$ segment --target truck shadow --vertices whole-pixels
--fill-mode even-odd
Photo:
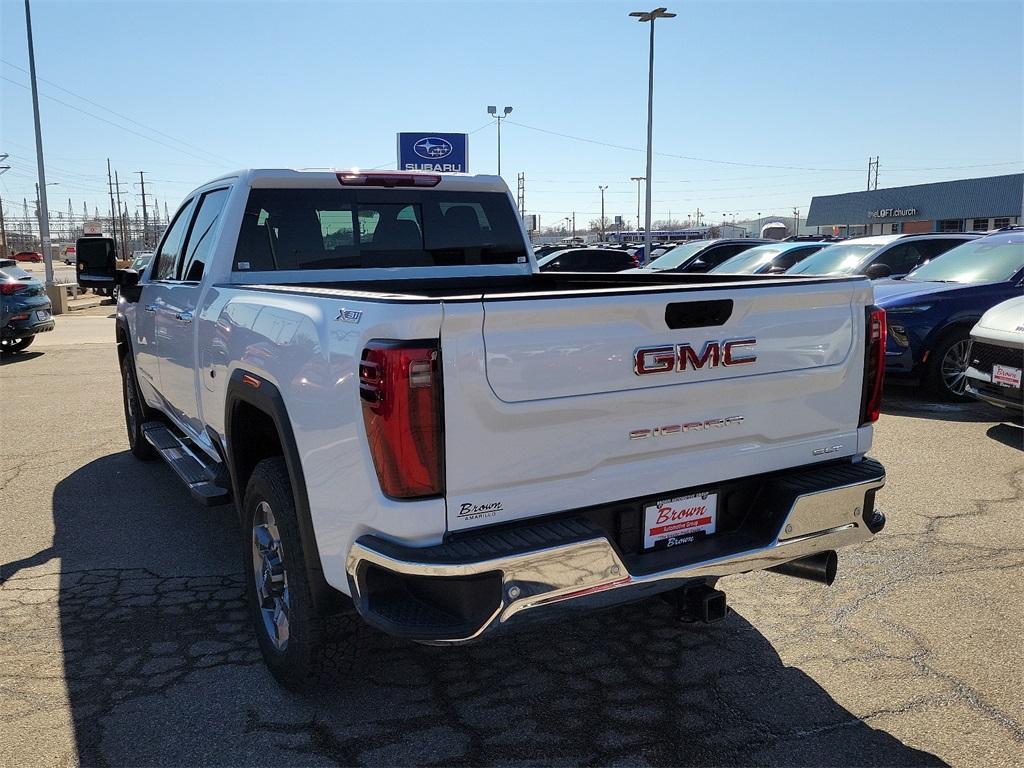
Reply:
[[[997,422],[1005,418],[1000,409],[979,401],[957,402],[947,402],[939,399],[925,390],[894,385],[885,387],[882,405],[882,414],[907,416],[932,420],[971,423]]]
[[[739,614],[711,627],[678,625],[664,602],[654,600],[531,629],[478,645],[448,649],[407,645],[364,629],[355,663],[333,669],[319,692],[302,696],[280,690],[262,665],[244,606],[237,528],[231,506],[208,510],[192,505],[165,466],[138,463],[125,452],[90,462],[55,486],[53,502],[56,532],[51,554],[61,558],[59,617],[66,681],[79,761],[84,765],[303,764],[381,765],[590,764],[636,763],[657,765],[842,764],[901,766],[942,765],[941,761],[860,720],[799,669],[785,666],[765,637]],[[328,658],[343,658],[343,645],[335,638]]]

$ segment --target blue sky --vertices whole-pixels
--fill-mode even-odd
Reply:
[[[144,169],[155,197],[173,207],[191,188],[226,170],[242,167],[394,166],[396,131],[469,131],[471,171],[495,172],[495,135],[487,104],[515,107],[502,129],[502,171],[514,189],[517,172],[526,172],[526,207],[548,225],[575,211],[581,223],[599,215],[598,185],[608,185],[607,214],[636,217],[636,186],[628,177],[643,174],[644,153],[561,137],[538,129],[641,150],[646,130],[647,28],[626,15],[644,5],[617,2],[295,3],[33,2],[33,21],[43,124],[51,209],[106,207],[106,157],[129,183]],[[715,219],[806,211],[811,196],[864,188],[868,156],[880,155],[880,187],[1024,171],[1024,4],[1013,2],[690,2],[668,3],[678,18],[658,23],[655,100],[654,218],[683,218],[698,207]],[[12,170],[0,177],[6,210],[33,196],[34,154],[22,2],[3,0],[0,4],[0,152],[10,153]],[[137,185],[125,185],[132,207],[141,204]]]

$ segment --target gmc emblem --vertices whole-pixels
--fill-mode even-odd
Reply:
[[[676,371],[685,371],[688,367],[693,369],[725,367],[755,363],[757,356],[752,354],[742,355],[742,349],[755,346],[756,342],[754,338],[721,341],[706,341],[699,355],[690,344],[686,344],[639,348],[634,351],[634,371],[636,375],[643,375]]]

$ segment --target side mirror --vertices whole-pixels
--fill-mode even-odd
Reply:
[[[785,273],[789,267],[782,265],[773,265],[768,269],[768,274],[774,275],[781,274]]]
[[[133,269],[118,269],[115,273],[114,280],[115,284],[122,288],[131,287],[138,285],[140,276],[139,272]]]
[[[709,265],[704,261],[700,259],[697,259],[690,264],[685,271],[692,272],[705,272],[709,269]]]
[[[875,263],[868,267],[865,274],[868,278],[874,280],[891,276],[892,272],[890,266],[882,263]]]

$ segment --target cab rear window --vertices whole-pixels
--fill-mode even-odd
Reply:
[[[252,189],[248,199],[234,259],[235,271],[256,271],[480,265],[526,263],[528,259],[517,217],[506,196],[500,193],[446,192],[434,190]]]

